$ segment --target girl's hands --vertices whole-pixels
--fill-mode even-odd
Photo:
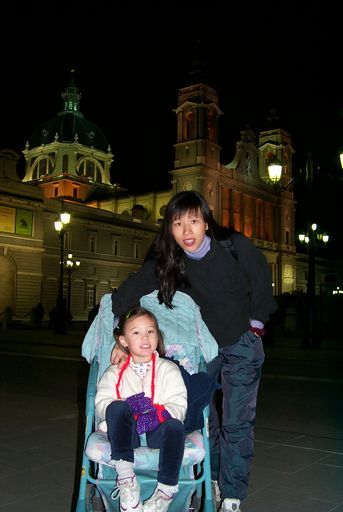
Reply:
[[[118,347],[114,346],[112,350],[110,360],[111,364],[116,365],[120,368],[122,367],[126,360],[128,356],[128,354]]]

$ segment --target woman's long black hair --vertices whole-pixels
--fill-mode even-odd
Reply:
[[[164,303],[167,307],[172,308],[172,299],[177,289],[183,285],[189,287],[189,282],[185,270],[185,266],[183,257],[184,251],[175,241],[172,234],[172,225],[175,219],[180,218],[184,213],[191,212],[200,212],[208,226],[207,235],[212,238],[218,240],[223,240],[229,238],[232,234],[236,232],[233,228],[227,228],[219,225],[213,218],[212,213],[207,202],[201,194],[195,191],[184,191],[174,194],[167,205],[164,218],[159,232],[146,257],[146,259],[153,257],[156,261],[156,268],[160,286],[158,296],[160,303]]]

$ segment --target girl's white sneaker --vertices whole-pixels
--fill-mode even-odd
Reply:
[[[135,475],[131,478],[126,478],[121,480],[117,480],[117,488],[119,489],[120,497],[120,512],[142,512],[142,503],[140,497],[140,487],[137,479]]]
[[[168,496],[160,489],[156,488],[154,492],[150,498],[143,503],[143,512],[166,512],[172,502],[173,498]]]

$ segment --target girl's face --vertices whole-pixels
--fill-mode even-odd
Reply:
[[[183,214],[179,218],[175,218],[172,223],[172,234],[175,241],[182,249],[191,252],[195,252],[201,245],[204,239],[208,226],[204,219],[200,209],[196,211],[189,211]]]
[[[135,363],[142,362],[147,362],[151,360],[153,352],[156,350],[158,343],[158,334],[154,320],[148,315],[141,315],[143,316],[134,317],[127,320],[125,326],[124,334],[119,336],[119,340],[124,347],[127,347]]]

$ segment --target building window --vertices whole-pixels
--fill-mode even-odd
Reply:
[[[249,238],[252,236],[253,214],[253,204],[252,197],[250,196],[245,196],[244,199],[244,235]]]
[[[93,308],[95,304],[95,285],[93,284],[89,284],[91,285],[87,285],[86,294],[86,302],[87,308]]]
[[[102,183],[102,170],[100,164],[95,160],[93,160],[85,158],[79,164],[77,170],[76,170],[79,176],[84,176],[88,178],[93,181]]]
[[[263,203],[260,201],[257,202],[256,217],[256,235],[258,239],[262,239],[263,241],[264,235],[263,215]]]
[[[264,223],[264,240],[269,241],[273,241],[273,235],[272,237],[273,229],[273,222],[274,214],[273,207],[270,203],[265,203],[265,209],[264,214],[265,212]]]
[[[54,196],[57,197],[58,195],[58,186],[56,187],[54,187]]]
[[[70,250],[71,248],[71,233],[68,231],[67,230],[64,234],[63,245],[65,250]]]
[[[139,259],[141,258],[142,250],[142,246],[141,242],[134,242],[134,258]]]
[[[183,140],[189,140],[194,139],[194,114],[191,110],[185,114],[184,127]]]
[[[43,159],[39,161],[39,176],[40,176],[44,175],[48,173],[48,161],[47,159]]]
[[[286,245],[289,245],[289,232],[290,231],[286,230],[285,235],[285,241]]]
[[[87,160],[85,166],[85,171],[86,177],[93,179],[95,178],[95,164],[93,161]]]
[[[73,187],[73,197],[76,198],[78,197],[78,189],[77,187]]]
[[[52,169],[52,165],[48,157],[43,157],[38,160],[37,159],[33,167],[32,174],[32,179],[39,179],[44,176],[50,173],[51,169]]]
[[[119,241],[117,239],[113,239],[113,246],[112,244],[113,251],[113,255],[117,256],[118,254],[119,256]]]
[[[234,225],[233,226],[237,231],[241,231],[241,194],[238,192],[233,191],[233,221]]]
[[[97,250],[97,236],[98,235],[90,233],[92,234],[89,234],[89,251],[92,252],[96,252]]]

